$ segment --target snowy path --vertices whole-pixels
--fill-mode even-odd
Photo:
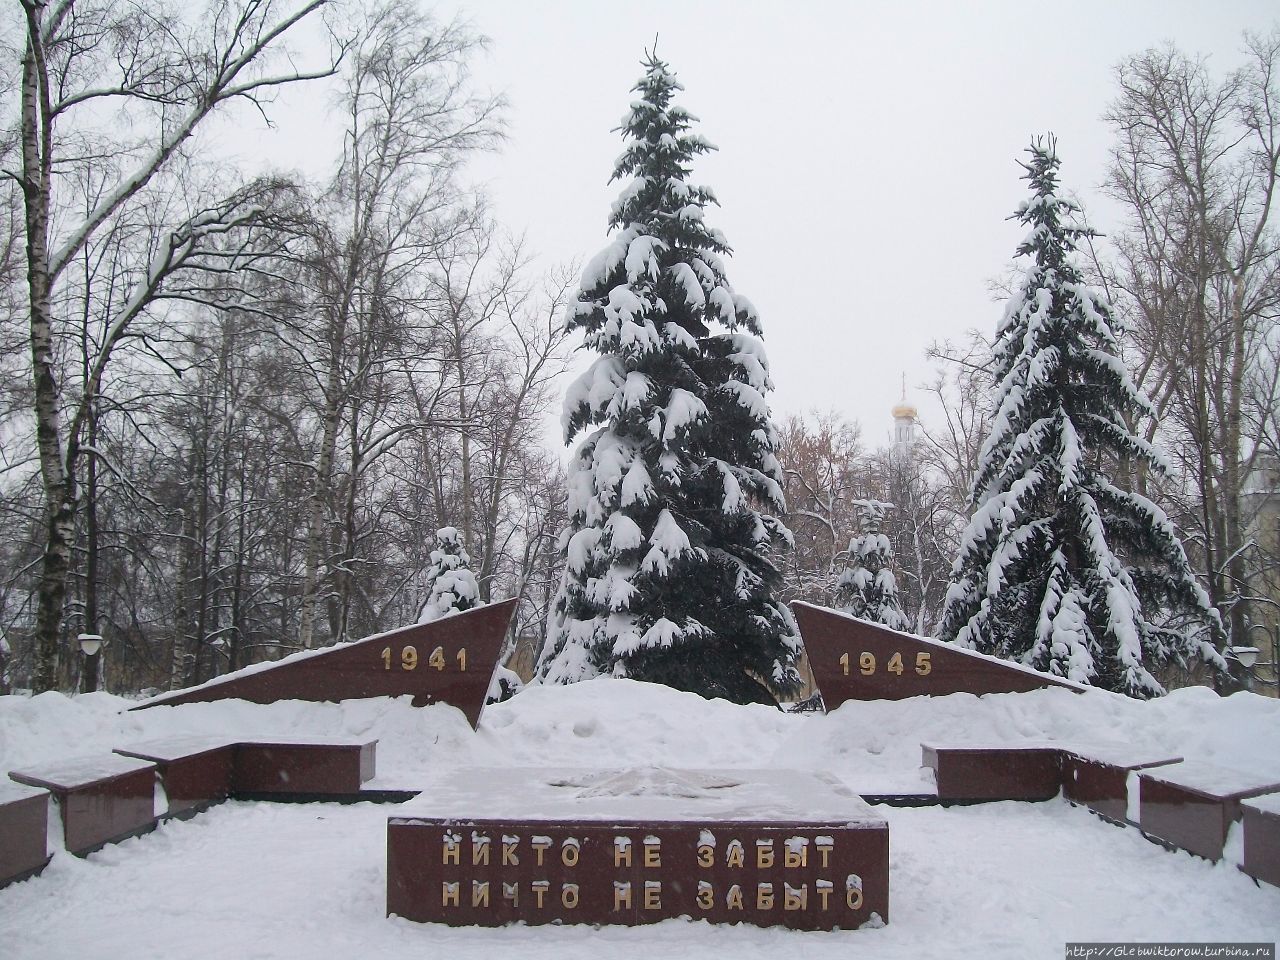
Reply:
[[[0,941],[9,960],[212,958],[229,960],[360,957],[468,960],[512,953],[528,959],[582,960],[643,954],[647,959],[702,957],[910,958],[939,957],[1061,958],[1065,940],[1274,940],[1280,929],[1280,890],[1259,887],[1232,868],[1164,851],[1133,831],[1113,827],[1058,800],[1042,804],[1003,803],[969,808],[877,809],[891,821],[891,925],[881,930],[814,934],[674,921],[646,928],[555,927],[457,930],[384,918],[385,821],[394,806],[227,803],[187,822],[170,822],[151,835],[108,848],[81,861],[60,853],[43,876],[0,892]]]

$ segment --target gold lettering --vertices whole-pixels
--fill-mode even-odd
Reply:
[[[549,837],[541,836],[537,836],[532,839],[532,846],[535,852],[537,866],[542,866],[544,862],[544,853],[550,847],[552,842]]]
[[[561,857],[563,864],[568,867],[573,867],[577,865],[579,858],[579,843],[573,838],[563,841]]]
[[[708,910],[712,908],[714,904],[714,890],[712,884],[706,881],[699,881],[697,897],[697,902],[700,908],[704,910]]]
[[[502,846],[502,866],[513,866],[519,864],[519,859],[517,853],[518,839],[504,838]]]
[[[490,860],[490,838],[486,836],[478,836],[473,833],[472,842],[472,865],[488,865]]]
[[[784,911],[807,911],[807,902],[808,884],[802,884],[798,889],[784,883]]]
[[[536,901],[536,907],[542,908],[544,904],[544,897],[549,888],[549,881],[534,881],[531,885]]]
[[[452,906],[456,907],[460,905],[460,883],[444,881],[442,885],[442,907]]]
[[[784,866],[788,868],[803,868],[807,866],[807,841],[803,838],[794,838],[785,845]]]
[[[461,852],[460,837],[452,834],[445,834],[444,839],[444,845],[442,853],[442,864],[447,865],[451,864],[456,865],[460,865],[461,857]]]
[[[857,910],[861,908],[864,901],[860,878],[855,875],[850,877],[847,884],[846,901],[848,907],[853,910]]]
[[[490,885],[488,881],[480,881],[472,880],[472,894],[471,903],[472,907],[487,907],[489,904],[489,891]]]
[[[504,900],[510,901],[513,907],[518,907],[519,899],[519,883],[509,883],[503,882],[502,887],[502,896]]]
[[[624,908],[631,909],[633,904],[632,899],[631,883],[614,881],[614,900],[613,909],[616,911]]]
[[[760,869],[765,869],[773,866],[774,862],[773,840],[756,840],[757,860],[757,867]]]
[[[761,883],[757,885],[757,891],[756,908],[759,910],[771,910],[774,906],[774,899],[771,883]]]
[[[727,866],[740,868],[744,866],[745,860],[745,851],[743,845],[735,839],[729,842],[727,857]]]
[[[615,837],[614,844],[614,865],[616,869],[624,866],[629,867],[632,865],[632,845],[629,837]]]
[[[569,883],[563,885],[562,889],[561,898],[562,905],[567,909],[573,909],[577,907],[579,900],[579,888],[577,884]]]
[[[661,909],[661,903],[660,899],[661,889],[661,883],[657,881],[645,881],[644,902],[643,906],[645,910],[657,910]]]
[[[661,860],[660,856],[661,848],[661,843],[659,839],[655,837],[646,837],[644,844],[644,866],[647,868],[655,868],[661,866]]]
[[[740,886],[734,883],[730,888],[727,894],[726,901],[726,908],[731,910],[735,909],[739,910],[743,910],[743,894]]]
[[[816,842],[816,846],[821,858],[820,867],[825,868],[829,866],[829,856],[833,849],[834,845],[832,838],[828,837],[819,837]]]
[[[834,886],[830,882],[822,880],[818,880],[816,884],[816,888],[818,896],[821,902],[820,906],[821,910],[826,911],[829,905],[829,898]]]
[[[697,861],[699,866],[705,868],[713,866],[714,862],[714,847],[709,844],[703,843],[697,847]]]

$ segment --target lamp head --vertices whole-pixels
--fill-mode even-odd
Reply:
[[[1259,650],[1257,647],[1247,646],[1234,646],[1227,650],[1228,656],[1238,661],[1244,668],[1249,669],[1253,667],[1258,660]]]
[[[87,656],[92,656],[96,655],[100,652],[103,642],[102,636],[96,634],[80,633],[77,638],[81,651]]]

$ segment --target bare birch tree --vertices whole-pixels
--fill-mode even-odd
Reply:
[[[469,152],[491,146],[500,134],[500,99],[471,93],[467,65],[484,40],[459,23],[439,24],[408,0],[393,0],[367,11],[344,77],[341,106],[345,127],[342,160],[319,212],[307,282],[312,286],[309,307],[319,318],[312,356],[301,358],[315,374],[320,395],[318,440],[307,512],[299,642],[312,647],[324,578],[334,566],[329,534],[335,507],[335,463],[344,422],[351,429],[350,412],[377,359],[361,354],[359,330],[404,293],[395,283],[408,283],[442,233],[449,235],[459,197],[453,174]],[[385,449],[388,441],[408,433],[412,424],[400,423],[392,436],[371,441],[373,448]]]
[[[319,69],[270,72],[270,61],[286,34],[328,2],[315,0],[282,12],[273,0],[218,0],[196,27],[151,6],[65,0],[21,0],[25,28],[20,87],[20,165],[4,172],[18,183],[24,209],[27,310],[29,317],[33,410],[46,517],[35,631],[36,665],[33,687],[40,692],[56,685],[60,635],[75,526],[77,458],[95,394],[114,352],[174,276],[203,256],[211,238],[250,222],[258,211],[251,196],[234,192],[227,200],[192,204],[192,210],[162,235],[98,343],[82,397],[68,397],[62,385],[57,354],[60,294],[68,269],[96,234],[131,209],[155,177],[168,167],[204,121],[228,103],[243,100],[258,103],[277,86],[331,73],[330,61]],[[108,172],[92,205],[84,206],[74,170],[89,166]]]
[[[1246,36],[1246,65],[1222,79],[1213,78],[1204,59],[1191,58],[1171,46],[1150,50],[1119,65],[1119,94],[1108,115],[1117,135],[1106,188],[1128,208],[1129,226],[1116,240],[1117,258],[1105,278],[1139,345],[1137,381],[1154,400],[1159,418],[1146,425],[1149,438],[1159,423],[1174,436],[1173,448],[1194,496],[1181,520],[1189,529],[1188,544],[1201,553],[1208,591],[1237,639],[1244,634],[1251,575],[1241,493],[1260,443],[1249,412],[1280,403],[1273,383],[1259,399],[1255,388],[1268,382],[1262,369],[1280,305],[1280,255],[1276,227],[1277,180],[1280,169],[1280,33],[1280,28],[1265,36]]]

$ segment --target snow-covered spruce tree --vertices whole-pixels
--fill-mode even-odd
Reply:
[[[982,448],[972,490],[973,513],[955,561],[939,633],[943,639],[1081,682],[1143,698],[1164,692],[1152,671],[1169,662],[1201,658],[1220,669],[1224,663],[1205,636],[1221,636],[1221,623],[1193,576],[1172,524],[1155,504],[1111,481],[1118,464],[1144,461],[1157,473],[1165,471],[1163,457],[1126,425],[1135,413],[1154,414],[1121,362],[1111,310],[1104,298],[1086,285],[1073,260],[1077,240],[1090,232],[1066,222],[1079,208],[1057,194],[1057,159],[1053,139],[1033,142],[1025,168],[1032,194],[1014,216],[1031,229],[1016,253],[1032,259],[999,324],[994,351],[993,427]]]
[[[887,511],[893,508],[892,504],[877,500],[859,500],[854,502],[859,517],[860,533],[851,539],[847,553],[847,567],[837,582],[836,593],[837,602],[843,610],[857,617],[882,624],[893,629],[904,631],[910,626],[898,600],[896,580],[892,570],[893,552],[889,538],[882,530]]]
[[[479,587],[470,566],[470,558],[463,545],[459,531],[453,527],[445,527],[437,531],[437,547],[430,552],[427,574],[428,597],[419,615],[418,622],[425,623],[479,606]]]
[[[586,266],[567,324],[584,332],[584,346],[600,355],[567,394],[563,419],[566,443],[593,426],[573,456],[570,479],[570,528],[564,533],[568,564],[552,613],[538,673],[547,682],[570,683],[601,674],[645,680],[736,702],[772,702],[799,689],[797,631],[789,611],[773,595],[781,577],[770,558],[773,549],[790,544],[791,534],[773,514],[784,510],[780,466],[774,454],[777,437],[764,396],[771,387],[756,311],[725,279],[726,239],[703,221],[705,209],[716,202],[710,188],[689,184],[690,162],[713,147],[689,129],[695,118],[671,101],[681,87],[665,63],[650,55],[622,130],[626,145],[611,178],[625,184],[609,218],[614,240]]]

